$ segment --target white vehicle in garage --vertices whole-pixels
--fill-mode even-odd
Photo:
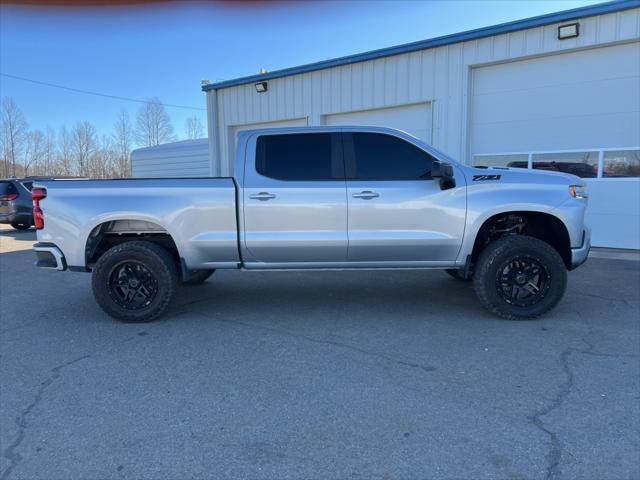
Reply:
[[[39,243],[34,246],[40,267],[93,271],[93,290],[100,307],[117,319],[130,322],[149,321],[162,314],[173,297],[177,283],[203,283],[218,267],[248,270],[378,268],[442,268],[459,280],[472,280],[480,302],[492,312],[507,319],[531,319],[553,308],[564,294],[567,271],[585,262],[590,246],[590,234],[583,221],[587,203],[583,182],[577,177],[561,173],[510,169],[483,169],[461,165],[412,136],[401,131],[378,127],[296,127],[248,131],[239,133],[234,178],[104,180],[39,182],[33,190],[34,214]]]

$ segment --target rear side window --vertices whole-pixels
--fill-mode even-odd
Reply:
[[[14,185],[10,182],[0,182],[0,195],[17,194],[18,194],[18,191]]]
[[[347,153],[349,160],[347,164],[347,177],[351,179],[364,180],[419,180],[429,179],[434,157],[406,141],[390,135],[371,133],[354,133],[345,137],[345,151],[352,153]]]
[[[33,182],[29,181],[27,182],[22,182],[22,184],[27,190],[31,191],[33,188]]]
[[[342,162],[340,139],[339,135],[328,133],[315,133],[311,134],[298,134],[264,135],[257,138],[256,153],[256,171],[264,176],[280,180],[299,181],[332,180],[344,178],[344,169]]]

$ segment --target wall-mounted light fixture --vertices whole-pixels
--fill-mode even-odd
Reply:
[[[255,84],[255,88],[258,93],[263,93],[267,91],[268,87],[267,82],[265,81],[261,82],[259,82]]]
[[[565,39],[577,37],[579,36],[579,22],[570,24],[562,25],[558,27],[558,39],[562,40]]]

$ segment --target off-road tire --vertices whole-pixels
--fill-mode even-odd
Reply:
[[[19,230],[28,230],[31,226],[31,224],[25,223],[11,223],[11,225],[14,229]]]
[[[145,241],[129,241],[117,245],[105,252],[96,262],[92,275],[92,289],[96,300],[100,307],[109,315],[119,321],[129,323],[140,323],[153,321],[165,311],[175,294],[178,278],[176,263],[168,251],[159,245]],[[141,265],[152,275],[155,287],[155,294],[149,305],[137,310],[129,310],[119,305],[110,286],[110,279],[115,269],[129,261]]]
[[[476,264],[474,272],[474,289],[481,304],[495,315],[510,320],[529,320],[540,316],[554,308],[563,296],[566,288],[567,276],[567,271],[564,263],[557,251],[544,241],[532,237],[520,235],[501,238],[489,244],[481,253]],[[529,259],[541,267],[544,278],[544,289],[540,288],[540,295],[532,305],[523,306],[515,305],[504,298],[498,274],[503,280],[505,271],[502,267],[514,261],[521,258]]]
[[[445,272],[455,279],[460,281],[467,282],[473,281],[472,280],[472,276],[467,277],[463,276],[463,273],[461,269],[446,269]]]
[[[181,280],[180,284],[184,286],[194,286],[203,284],[215,271],[215,269],[208,269],[204,270],[199,270],[191,272],[191,274],[188,280]]]

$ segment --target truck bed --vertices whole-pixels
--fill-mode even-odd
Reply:
[[[62,251],[69,267],[85,267],[85,242],[96,228],[106,223],[121,220],[145,222],[150,232],[163,230],[171,235],[186,266],[191,269],[226,267],[239,262],[236,211],[236,186],[232,178],[185,178],[153,179],[71,180],[40,181],[35,184],[46,188],[48,196],[41,203],[45,221],[44,229],[39,232],[39,241],[55,243]],[[126,226],[118,225],[113,234],[126,234]]]

